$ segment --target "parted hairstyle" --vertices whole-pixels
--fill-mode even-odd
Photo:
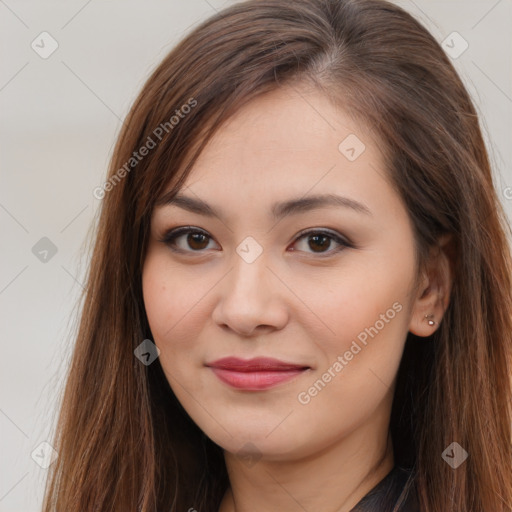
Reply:
[[[178,192],[201,150],[222,123],[242,106],[260,94],[304,82],[313,86],[379,137],[389,179],[405,205],[413,225],[418,268],[422,270],[430,250],[446,232],[453,235],[452,269],[453,281],[449,305],[438,329],[426,339],[408,333],[398,375],[390,422],[396,464],[411,468],[422,512],[506,512],[512,507],[511,386],[512,302],[510,227],[497,193],[475,106],[449,58],[429,31],[400,7],[382,0],[251,0],[229,6],[197,26],[171,50],[147,81],[126,118],[115,147],[93,236],[86,286],[79,302],[80,316],[53,444],[59,455],[47,479],[44,512],[183,511],[216,512],[229,482],[222,449],[207,438],[184,411],[168,384],[159,361],[146,366],[133,353],[144,339],[153,339],[144,307],[141,279],[152,211],[159,197],[170,184]],[[460,443],[469,457],[454,470],[441,455],[452,442]],[[155,144],[143,158],[134,159],[134,154],[151,139]],[[179,122],[168,121],[180,111]],[[385,502],[380,510],[391,510]]]

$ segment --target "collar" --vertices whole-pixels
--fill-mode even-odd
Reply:
[[[350,512],[420,512],[417,496],[414,485],[414,476],[412,470],[404,468],[399,466],[395,466],[390,473],[362,498]]]

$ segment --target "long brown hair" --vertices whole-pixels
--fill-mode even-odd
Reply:
[[[413,224],[420,268],[441,234],[451,232],[454,241],[452,259],[454,278],[449,307],[437,331],[426,340],[409,333],[398,376],[390,427],[394,441],[395,464],[412,468],[422,512],[510,512],[512,504],[511,431],[512,262],[507,237],[511,230],[495,190],[490,166],[475,108],[456,71],[438,43],[419,22],[401,8],[381,0],[252,0],[230,6],[198,26],[170,52],[149,78],[126,119],[112,157],[81,306],[81,318],[53,445],[59,454],[47,482],[44,511],[74,512],[95,511],[216,511],[229,482],[221,449],[208,439],[187,415],[171,391],[158,360],[146,367],[133,353],[144,339],[152,339],[144,307],[141,280],[151,216],[156,200],[171,182],[179,190],[198,155],[218,127],[241,106],[259,94],[307,80],[379,136],[386,151],[389,177],[409,212]],[[455,441],[469,454],[467,460],[454,470],[441,455]],[[143,158],[138,152],[142,146],[152,146]]]

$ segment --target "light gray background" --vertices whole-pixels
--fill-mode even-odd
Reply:
[[[0,266],[0,295],[2,340],[0,363],[0,512],[30,512],[40,510],[46,472],[30,457],[34,450],[50,437],[55,408],[71,352],[75,312],[72,308],[81,289],[87,261],[81,256],[86,235],[100,204],[91,191],[103,182],[116,135],[131,104],[151,70],[190,28],[229,2],[209,0],[88,0],[59,2],[0,0],[0,103],[2,124],[0,128],[1,160],[0,221],[2,229],[2,262]],[[512,0],[467,1],[463,0],[445,1],[405,0],[398,3],[421,20],[441,43],[455,30],[470,44],[467,50],[454,61],[479,110],[496,178],[496,184],[508,215],[512,219],[512,99],[511,75],[512,61]],[[30,46],[44,30],[50,33],[60,47],[44,60]],[[32,248],[42,237],[50,238],[58,252],[44,264],[32,253]]]

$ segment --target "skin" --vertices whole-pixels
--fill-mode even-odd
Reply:
[[[160,361],[171,387],[188,414],[213,441],[224,448],[230,483],[219,512],[288,511],[318,510],[347,512],[391,471],[394,461],[388,427],[396,376],[408,331],[427,337],[436,330],[448,303],[451,281],[448,260],[443,249],[435,254],[415,290],[416,264],[412,226],[403,202],[387,181],[380,145],[373,135],[313,88],[286,87],[252,100],[224,124],[199,156],[181,194],[201,199],[222,212],[222,220],[187,211],[173,204],[154,209],[151,224],[151,235],[143,271],[143,289],[145,305],[154,341],[160,350]],[[311,368],[292,380],[263,391],[236,390],[221,381],[204,363],[228,356],[248,358],[265,356],[305,365]],[[360,201],[371,211],[371,216],[345,207],[331,206],[289,215],[277,222],[269,214],[273,202],[328,192]],[[361,332],[373,325],[397,302],[403,307],[361,349],[307,404],[299,403],[298,394],[308,390],[348,349]],[[189,240],[184,234],[174,242],[185,252],[176,254],[161,239],[169,229],[189,225],[206,231],[209,237]],[[296,236],[306,228],[334,231],[354,244],[336,252],[340,243]],[[354,161],[349,161],[337,147],[350,134],[356,134],[366,148]],[[248,235],[255,239],[264,252],[249,264],[235,250]],[[429,327],[425,314],[433,314],[437,324]]]

